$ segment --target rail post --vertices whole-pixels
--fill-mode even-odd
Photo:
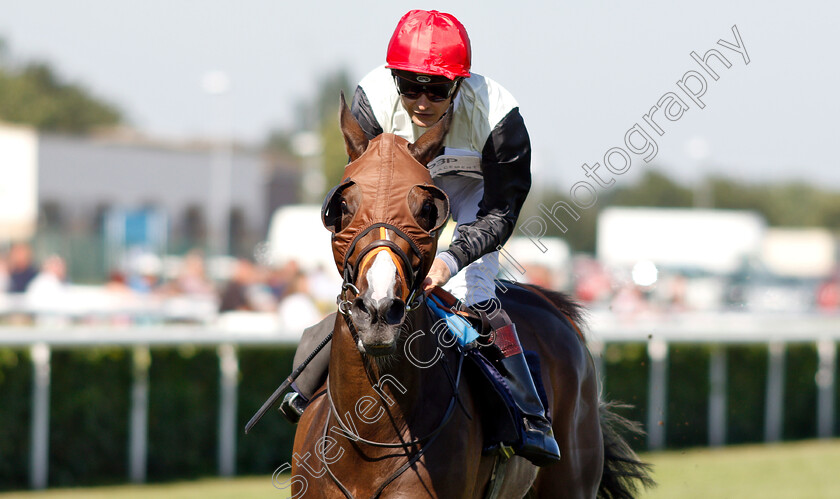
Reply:
[[[716,447],[725,445],[726,441],[727,423],[727,352],[723,345],[713,345],[711,352],[709,371],[710,377],[709,412],[708,416],[709,422],[708,430],[709,446]]]
[[[818,392],[817,413],[817,429],[818,437],[824,439],[833,437],[835,414],[836,359],[837,347],[835,342],[829,339],[819,340],[817,347],[818,351],[819,363],[816,379]]]
[[[665,341],[654,339],[648,342],[647,350],[650,361],[648,395],[648,419],[647,423],[648,441],[648,449],[655,450],[663,448],[665,444],[667,408],[667,367],[668,345]]]
[[[131,394],[130,430],[129,443],[129,478],[131,482],[139,484],[145,482],[147,474],[148,424],[149,389],[149,370],[151,359],[149,348],[143,345],[134,347],[133,354],[133,384]]]
[[[220,476],[229,477],[235,475],[236,449],[236,429],[237,395],[239,368],[236,350],[232,343],[220,344],[217,350],[220,363],[220,385],[218,447],[218,471]]]
[[[50,392],[51,376],[51,367],[50,363],[51,353],[50,347],[45,343],[37,343],[30,348],[34,371],[33,384],[32,415],[31,430],[30,475],[30,488],[35,489],[43,489],[47,487],[48,481],[49,433]]]
[[[784,413],[783,409],[784,397],[785,359],[786,345],[780,341],[771,341],[768,348],[768,365],[765,412],[765,432],[764,437],[766,442],[776,442],[782,439],[783,421]]]

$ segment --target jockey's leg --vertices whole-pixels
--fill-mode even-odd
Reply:
[[[288,392],[282,401],[279,409],[286,419],[294,424],[298,422],[309,401],[315,393],[323,384],[327,376],[329,364],[331,346],[329,342],[310,362],[291,386],[293,391]],[[317,324],[305,329],[303,333],[294,357],[293,367],[297,368],[334,328],[336,314],[332,313]]]
[[[495,278],[499,271],[499,255],[497,251],[485,255],[459,272],[444,287],[467,305],[483,311],[492,317],[491,324],[496,331],[495,344],[500,353],[502,369],[499,370],[508,383],[516,405],[524,417],[525,433],[521,447],[516,450],[517,454],[540,466],[551,464],[560,460],[560,451],[536,388],[523,353],[515,327],[506,312],[502,310],[496,294]]]
[[[515,327],[504,310],[499,309],[491,323],[495,329],[495,339],[494,344],[501,356],[502,373],[506,380],[517,408],[523,414],[525,432],[521,446],[515,452],[538,466],[548,465],[560,461],[560,449],[554,437],[550,421],[546,418],[546,413],[527,364]]]

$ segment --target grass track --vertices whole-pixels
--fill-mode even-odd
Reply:
[[[643,499],[720,499],[731,498],[794,499],[840,499],[840,440],[828,441],[812,441],[771,445],[756,445],[732,447],[719,449],[702,449],[644,454],[643,459],[655,465],[654,476],[660,486],[643,495]]]
[[[285,499],[289,497],[288,490],[282,491],[272,486],[272,476],[260,476],[229,479],[210,478],[187,482],[178,482],[163,484],[115,486],[82,488],[52,489],[42,492],[21,492],[0,494],[1,499],[34,499],[38,498],[51,499],[108,499],[112,498],[141,499],[149,498],[170,499],[216,499],[261,498]]]
[[[840,440],[827,441],[812,441],[771,445],[738,446],[719,449],[701,449],[644,454],[642,458],[655,466],[654,477],[660,483],[659,487],[642,495],[642,499],[724,499],[728,498],[749,499],[831,499],[840,498]],[[22,498],[27,499],[45,498],[49,499],[162,498],[173,499],[200,498],[207,499],[268,497],[282,499],[288,498],[288,492],[274,489],[270,476],[237,478],[230,480],[212,479],[142,486],[127,486],[68,489],[54,489],[43,492],[30,492],[0,493],[2,499]]]

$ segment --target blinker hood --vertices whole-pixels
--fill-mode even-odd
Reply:
[[[417,274],[425,276],[432,264],[437,246],[437,232],[447,220],[449,213],[449,201],[445,193],[433,185],[431,177],[426,167],[417,161],[409,151],[407,140],[390,134],[381,134],[370,141],[364,153],[346,167],[342,182],[327,195],[322,210],[322,220],[326,228],[332,232],[332,246],[334,259],[339,273],[347,279],[346,266],[355,267],[355,262],[347,262],[353,252],[356,240],[368,232],[372,227],[379,226],[394,229],[397,234],[408,241],[422,262]],[[418,223],[410,207],[409,200],[412,190],[421,189],[427,192],[435,204],[437,217],[431,230],[426,230]],[[341,228],[341,202],[344,191],[354,185],[361,190],[359,205],[349,224]]]

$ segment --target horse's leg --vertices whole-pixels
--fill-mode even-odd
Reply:
[[[537,498],[596,498],[603,467],[603,439],[599,417],[599,403],[596,372],[591,357],[579,342],[577,346],[568,344],[569,349],[556,351],[550,372],[545,372],[551,386],[546,388],[553,394],[552,409],[553,429],[562,453],[560,463],[541,470],[534,485]]]
[[[600,424],[597,378],[593,361],[581,337],[559,313],[539,307],[526,305],[517,311],[516,321],[520,324],[521,338],[525,349],[536,351],[540,357],[543,382],[548,396],[554,434],[561,451],[561,459],[559,463],[540,469],[533,487],[537,497],[552,498],[591,498],[596,496],[603,467],[603,439]]]

